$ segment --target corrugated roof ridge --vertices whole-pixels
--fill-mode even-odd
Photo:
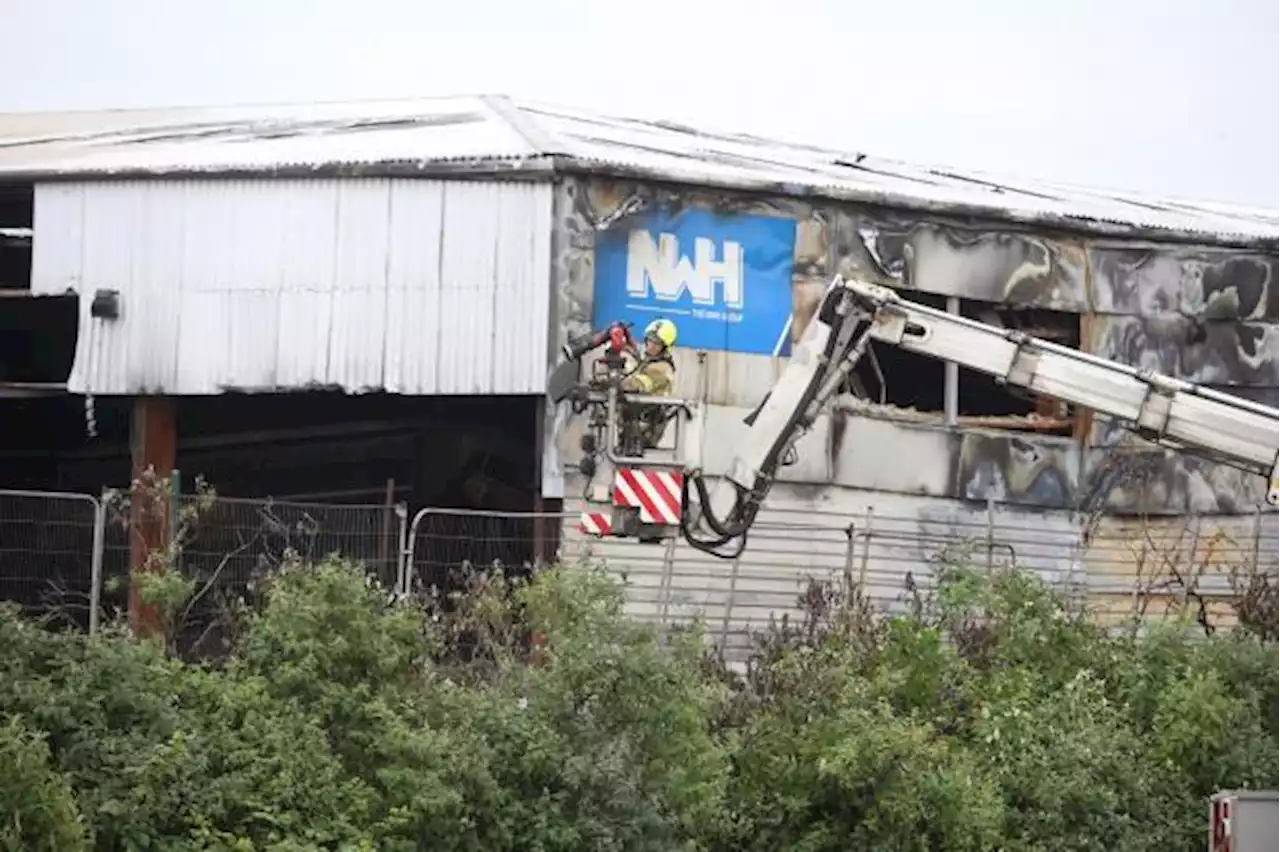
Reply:
[[[561,156],[573,156],[571,143],[561,134],[557,134],[534,116],[527,115],[519,103],[508,96],[499,94],[479,95],[480,101],[501,121],[529,145],[534,155],[546,157]]]
[[[641,119],[593,112],[546,102],[514,99],[513,103],[522,114],[549,115],[573,121],[582,121],[634,128],[646,128],[662,132],[677,132],[714,142],[767,145],[828,159],[828,166],[853,164],[874,169],[899,169],[949,180],[988,184],[992,187],[1024,195],[1052,198],[1051,192],[1075,194],[1085,198],[1171,213],[1216,216],[1226,219],[1239,218],[1280,227],[1280,210],[1218,201],[1208,201],[1127,190],[1110,189],[1099,185],[1085,185],[1027,175],[1008,175],[939,163],[914,162],[865,151],[855,151],[769,138],[752,134],[707,130],[682,122]],[[894,174],[901,179],[912,179],[911,174]]]
[[[35,112],[0,114],[0,154],[29,147],[43,158],[46,145],[53,149],[47,170],[56,172],[59,142],[72,152],[67,173],[73,172],[81,149],[96,157],[99,141],[107,159],[81,166],[88,173],[129,172],[119,162],[127,142],[161,140],[172,172],[184,163],[175,146],[218,141],[213,136],[262,133],[263,141],[273,142],[275,130],[319,128],[334,134],[394,125],[429,131],[436,113],[464,111],[506,139],[505,144],[474,153],[473,162],[515,160],[526,169],[571,168],[633,174],[727,187],[769,187],[925,209],[939,206],[1056,223],[1113,225],[1162,233],[1204,235],[1231,242],[1280,239],[1280,211],[1223,202],[1204,202],[945,166],[738,133],[710,130],[676,122],[626,117],[495,93],[325,101]],[[433,156],[414,145],[404,150],[376,150],[365,160],[338,149],[352,164],[427,162]],[[215,144],[196,150],[187,166],[192,175],[235,166],[235,162],[213,163],[208,153],[224,150]],[[448,163],[464,152],[456,145],[433,158]],[[295,150],[299,167],[316,164]]]

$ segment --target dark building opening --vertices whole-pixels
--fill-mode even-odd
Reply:
[[[37,295],[32,292],[33,207],[34,189],[29,186],[0,186],[0,392],[6,390],[26,392],[61,389],[70,375],[77,340],[79,304],[75,294]]]
[[[15,602],[32,613],[50,617],[52,624],[87,628],[90,622],[95,516],[94,502],[86,497],[21,493],[73,491],[59,479],[59,465],[71,454],[88,445],[84,398],[0,384],[0,599]],[[101,440],[127,448],[131,401],[106,399],[97,408]],[[127,454],[110,479],[83,491],[95,497],[103,484],[126,485],[129,479]],[[0,312],[15,300],[0,300]]]
[[[891,419],[903,418],[918,422],[943,422],[946,403],[946,363],[890,346],[872,344],[873,359],[864,357],[854,372],[866,399],[885,405],[873,413]],[[1073,413],[1065,403],[1001,384],[997,379],[957,365],[956,402],[956,425],[961,426],[1031,430],[1053,434],[1070,432]],[[1076,314],[1039,309],[1020,309],[989,303],[960,299],[960,315],[1000,328],[1013,329],[1071,348],[1080,347],[1080,317]],[[909,291],[903,295],[914,302],[945,311],[946,297]]]
[[[409,397],[386,394],[346,395],[341,393],[309,392],[293,394],[234,394],[176,399],[177,431],[176,467],[189,485],[198,475],[226,497],[369,504],[384,503],[388,491],[409,505],[527,511],[536,497],[536,397]],[[85,397],[61,395],[5,400],[0,432],[5,438],[0,457],[8,484],[18,475],[25,487],[90,491],[127,485],[130,479],[130,435],[133,399],[98,395],[89,405],[96,436],[90,436]],[[31,459],[18,466],[18,456]]]
[[[34,188],[29,186],[0,186],[0,298],[15,292],[31,291],[31,280],[34,207]]]
[[[964,368],[959,368],[959,413],[961,417],[1014,417],[1027,418],[1027,425],[1048,433],[1066,433],[1070,431],[1073,412],[1070,406],[1057,400],[1000,384],[995,378]],[[1042,309],[1020,309],[1007,306],[961,300],[961,314],[1000,328],[1014,330],[1066,347],[1078,349],[1080,345],[1080,318],[1078,314]]]
[[[6,295],[0,292],[0,385],[19,385],[64,386],[72,369],[78,330],[79,302],[74,294],[59,296]]]
[[[891,345],[872,343],[870,347],[872,357],[863,358],[855,368],[856,375],[871,400],[895,407],[923,412],[942,412],[944,400],[943,364],[938,360],[904,350]],[[938,309],[945,309],[946,297],[924,293],[910,292],[903,295],[914,302]]]
[[[444,585],[462,565],[529,566],[553,549],[558,524],[537,524],[526,515],[540,506],[539,400],[535,397],[415,397],[311,392],[274,395],[233,394],[173,399],[177,430],[175,465],[184,508],[201,506],[194,494],[197,476],[213,487],[218,499],[194,512],[182,560],[196,577],[216,577],[225,590],[245,590],[250,579],[280,562],[288,551],[316,560],[336,551],[365,564],[389,588],[398,578],[403,534],[415,512],[424,507],[439,509],[422,523],[414,544],[417,585]],[[132,476],[131,446],[135,399],[118,397],[83,398],[62,394],[0,400],[0,488],[99,494],[107,487],[126,493]],[[74,524],[49,518],[32,539],[28,501],[0,512],[0,582],[7,597],[39,607],[41,590],[18,587],[38,569],[50,578],[88,578],[92,529],[90,512],[70,503]],[[103,572],[108,581],[104,609],[125,607],[131,532],[122,513],[109,519]],[[193,636],[188,644],[215,641]]]

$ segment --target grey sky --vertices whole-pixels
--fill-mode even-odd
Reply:
[[[755,3],[726,0],[453,0],[441,3],[418,0],[0,0],[0,111],[343,99],[470,93],[504,93],[621,115],[677,120],[714,129],[746,132],[905,159],[1147,193],[1280,207],[1280,81],[1277,45],[1280,17],[1276,0],[891,0],[774,0]]]

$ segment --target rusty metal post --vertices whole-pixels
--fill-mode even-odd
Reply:
[[[171,543],[175,537],[179,535],[179,526],[181,506],[181,471],[175,467],[169,477],[169,486],[167,495],[168,503],[166,507],[166,545]],[[182,567],[174,564],[174,569]],[[181,556],[176,552],[174,556]]]
[[[155,635],[161,628],[156,610],[141,599],[135,579],[154,564],[150,554],[163,551],[172,532],[170,522],[170,506],[156,505],[157,495],[143,486],[149,470],[157,479],[164,479],[173,473],[176,454],[176,416],[174,400],[169,397],[135,397],[131,431],[132,493],[131,503],[130,584],[129,604],[130,624],[135,636]],[[171,503],[166,495],[158,499]]]

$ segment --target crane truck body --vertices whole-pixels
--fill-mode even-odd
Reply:
[[[817,311],[793,349],[785,369],[737,435],[704,436],[734,442],[734,459],[713,495],[705,482],[700,459],[706,414],[697,403],[622,393],[619,386],[629,367],[623,353],[629,332],[621,324],[564,345],[565,358],[547,382],[550,400],[571,405],[575,414],[586,418],[579,469],[587,482],[582,527],[587,534],[659,541],[678,534],[699,550],[726,558],[737,557],[780,468],[795,462],[796,445],[835,396],[850,386],[852,372],[874,343],[895,347],[981,372],[1008,386],[1087,408],[1156,444],[1239,468],[1268,479],[1267,504],[1276,505],[1280,411],[1193,383],[1124,365],[1027,335],[918,304],[888,287],[837,276],[826,290]],[[660,418],[667,426],[663,442],[654,446],[638,439],[633,425],[639,417]],[[581,361],[599,348],[605,351],[583,378]]]

